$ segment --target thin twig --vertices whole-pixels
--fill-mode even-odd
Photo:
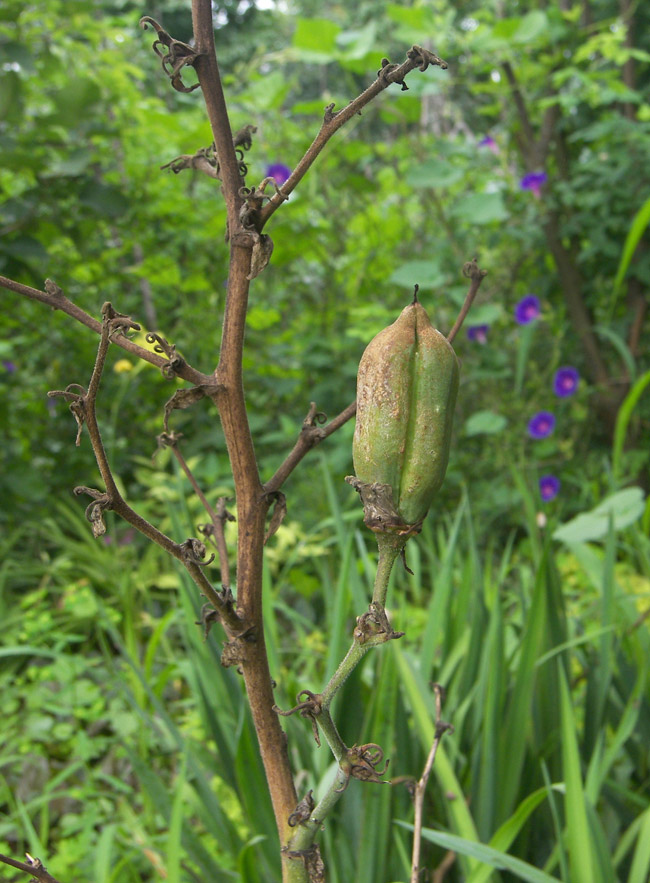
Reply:
[[[414,795],[414,819],[412,865],[410,883],[418,883],[420,871],[421,838],[422,834],[424,794],[442,736],[447,731],[453,731],[453,726],[441,720],[441,710],[443,698],[443,688],[438,684],[433,684],[435,699],[436,721],[434,739],[421,777],[415,786]]]
[[[189,467],[180,449],[179,441],[183,434],[172,431],[163,433],[158,436],[158,447],[169,447],[211,520],[209,525],[199,525],[200,532],[211,540],[217,551],[219,560],[222,588],[230,587],[230,569],[226,544],[224,526],[226,521],[235,521],[235,517],[226,510],[226,497],[219,497],[216,512],[210,504]]]
[[[178,544],[137,513],[127,504],[120,494],[109,463],[96,416],[96,398],[111,336],[111,313],[105,310],[102,334],[88,391],[82,398],[83,406],[83,419],[87,427],[94,455],[106,488],[106,497],[103,502],[103,507],[111,509],[130,524],[182,563],[200,590],[217,610],[223,623],[231,634],[238,634],[246,627],[231,604],[224,600],[205,575],[198,561],[193,559],[188,553],[186,544]],[[85,493],[91,489],[78,488],[77,492]]]
[[[447,337],[449,343],[452,343],[469,311],[483,280],[487,274],[487,270],[481,270],[477,264],[476,258],[463,265],[463,275],[472,280],[462,308],[452,328]]]
[[[425,70],[428,64],[434,64],[446,70],[448,64],[431,52],[418,46],[414,46],[408,51],[406,61],[399,65],[382,64],[376,80],[360,95],[339,111],[335,113],[333,103],[325,109],[324,120],[316,137],[285,183],[260,211],[259,216],[260,231],[271,216],[287,198],[304,176],[335,132],[356,115],[385,89],[393,83],[399,83],[405,88],[404,77],[417,67],[421,70]]]
[[[293,449],[269,481],[265,483],[264,490],[268,495],[280,489],[287,478],[307,453],[314,447],[337,430],[356,414],[356,399],[326,425],[318,425],[320,418],[325,418],[323,414],[317,412],[315,403],[310,403],[310,410],[303,423],[301,431]]]
[[[0,287],[22,295],[30,299],[39,301],[54,309],[65,313],[100,335],[102,328],[102,323],[91,316],[62,294],[61,289],[54,285],[46,283],[46,287],[50,287],[50,291],[42,291],[15,281],[0,275]],[[125,336],[121,336],[114,341],[119,347],[145,361],[161,369],[167,365],[167,361],[151,351],[136,344]],[[214,377],[202,373],[186,364],[177,371],[179,377],[191,382],[196,385],[206,385],[214,384]]]
[[[0,853],[0,862],[10,866],[16,869],[32,875],[32,878],[47,883],[61,883],[56,878],[49,873],[38,858],[33,858],[27,853],[28,862],[18,861]]]

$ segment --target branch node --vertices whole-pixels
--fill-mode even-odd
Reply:
[[[335,104],[336,103],[332,102],[325,107],[324,112],[324,122],[325,124],[329,123],[338,115],[339,111],[334,111]]]
[[[358,643],[362,644],[371,639],[376,643],[400,638],[404,636],[405,632],[397,632],[392,628],[385,610],[383,606],[375,602],[371,602],[368,611],[357,618],[355,628],[353,634],[354,638]]]
[[[44,289],[47,294],[51,296],[56,298],[60,298],[64,296],[62,288],[56,284],[53,280],[47,278],[44,283]]]
[[[241,675],[242,671],[241,665],[246,661],[247,654],[246,649],[246,643],[255,643],[257,640],[257,632],[253,625],[223,645],[220,661],[222,666],[226,668],[233,666],[237,666],[237,670]]]
[[[340,767],[346,778],[340,787],[335,790],[340,792],[345,791],[352,776],[360,780],[379,783],[392,784],[391,782],[382,779],[386,772],[390,761],[386,758],[383,770],[376,769],[384,759],[384,750],[375,743],[368,743],[360,746],[355,745],[347,749],[345,757],[340,763]]]
[[[174,379],[187,364],[185,360],[176,351],[176,346],[170,343],[163,337],[154,332],[150,332],[146,334],[146,341],[150,344],[154,344],[153,349],[155,353],[165,355],[169,361],[161,367],[161,372],[165,378],[169,380]]]
[[[105,302],[102,307],[101,311],[103,323],[108,329],[108,336],[111,341],[116,337],[122,335],[126,337],[130,330],[138,331],[141,330],[141,326],[132,320],[130,316],[119,312],[115,310],[110,302]]]
[[[277,705],[273,705],[273,710],[278,714],[282,716],[290,716],[297,712],[303,717],[310,720],[314,737],[316,744],[320,747],[321,743],[316,720],[322,711],[322,698],[320,694],[315,694],[308,690],[303,690],[296,696],[297,705],[290,709],[285,711],[280,709]],[[308,699],[300,701],[303,694]]]
[[[315,806],[315,802],[313,796],[313,789],[310,789],[297,805],[294,811],[288,816],[288,823],[290,827],[294,827],[300,824],[303,824],[308,821]]]
[[[200,567],[205,567],[212,563],[215,557],[213,553],[207,561],[203,561],[206,553],[206,547],[203,542],[196,538],[189,538],[179,545],[183,560],[187,563],[196,565]]]
[[[439,66],[444,70],[448,68],[448,64],[433,52],[421,46],[414,44],[406,53],[408,58],[415,62],[419,70],[423,72],[431,65]]]
[[[290,859],[303,861],[310,883],[325,883],[325,867],[321,857],[319,847],[314,843],[306,849],[297,850],[293,850],[286,846],[281,847],[281,852]]]

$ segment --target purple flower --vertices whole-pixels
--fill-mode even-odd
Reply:
[[[482,344],[487,344],[487,335],[489,328],[489,324],[483,324],[481,325],[475,325],[467,327],[467,336],[469,340]]]
[[[532,192],[536,198],[541,198],[541,186],[547,182],[547,174],[544,172],[530,172],[523,176],[520,181],[520,189]]]
[[[542,476],[539,480],[539,488],[542,501],[548,502],[556,497],[560,489],[561,484],[559,479],[555,476],[551,474]]]
[[[274,163],[267,166],[265,176],[268,177],[273,178],[278,186],[282,186],[287,181],[291,174],[291,169],[283,163]]]
[[[478,142],[478,148],[486,147],[492,152],[496,155],[499,153],[499,149],[497,143],[492,137],[488,135]]]
[[[544,411],[540,411],[531,418],[528,423],[528,432],[531,438],[536,439],[542,439],[548,437],[553,433],[555,426],[555,416],[550,412]]]
[[[529,294],[519,301],[515,308],[515,319],[518,324],[523,325],[527,324],[538,318],[541,312],[541,307],[539,299],[536,295]]]
[[[558,369],[554,377],[553,388],[555,395],[562,398],[570,396],[576,392],[579,382],[579,372],[574,367],[566,366]]]
[[[16,372],[17,368],[15,364],[10,360],[3,360],[2,363],[3,368],[8,372],[6,373],[12,374]]]

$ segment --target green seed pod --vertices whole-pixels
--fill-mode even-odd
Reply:
[[[443,481],[448,461],[453,415],[459,382],[459,367],[453,348],[444,336],[433,327],[424,308],[415,301],[404,309],[396,321],[377,335],[366,348],[359,366],[357,386],[357,412],[353,446],[353,460],[357,478],[350,481],[360,492],[364,504],[366,524],[376,531],[390,530],[405,533],[417,531]]]

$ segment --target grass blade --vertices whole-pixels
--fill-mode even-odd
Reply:
[[[452,834],[425,828],[421,833],[424,838],[444,848],[469,857],[498,870],[506,870],[528,883],[558,883],[557,879],[538,869],[528,863],[481,843],[468,840]]]

